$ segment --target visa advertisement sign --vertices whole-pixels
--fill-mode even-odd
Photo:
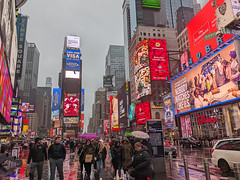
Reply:
[[[80,62],[81,52],[78,50],[71,50],[67,49],[66,52],[66,69],[69,70],[75,70],[80,71]]]
[[[188,35],[189,39],[189,44],[191,55],[190,64],[195,62],[207,54],[211,51],[217,48],[218,46],[232,37],[232,35],[225,34],[223,37],[218,37],[214,36],[213,38],[206,38],[207,36],[212,34],[217,31],[218,31],[217,26],[217,18],[215,14],[216,8],[218,7],[210,5],[214,2],[214,0],[210,0],[195,17],[191,20],[187,26]],[[223,2],[224,4],[224,0],[216,0],[217,4],[217,6],[220,6]]]
[[[52,107],[52,111],[58,110],[61,102],[61,89],[59,88],[53,88],[53,98]]]

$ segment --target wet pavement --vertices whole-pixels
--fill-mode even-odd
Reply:
[[[206,179],[204,171],[204,158],[208,158],[210,164],[211,180],[219,180],[221,176],[221,173],[219,169],[212,166],[210,159],[211,157],[211,148],[195,149],[183,149],[179,147],[178,150],[178,154],[177,158],[173,159],[173,169],[171,173],[170,172],[169,163],[169,159],[166,155],[166,173],[163,173],[155,177],[154,180],[159,180],[159,176],[161,180],[169,180],[173,179],[180,180],[184,180],[185,176],[183,160],[183,156],[186,155],[188,163],[190,180],[197,180]],[[80,170],[79,163],[77,155],[73,153],[71,155],[68,150],[67,150],[67,154],[66,158],[64,162],[64,180],[72,180],[85,179],[85,177],[81,178],[80,174]],[[2,180],[10,180],[8,179],[15,180],[17,179],[26,180],[30,178],[26,176],[26,162],[28,151],[22,152],[22,166],[16,169],[14,173],[5,177],[0,178]],[[104,171],[104,175],[103,180],[109,180],[113,179],[112,173],[113,169],[110,163],[109,155],[106,160],[106,167]],[[43,176],[43,180],[49,180],[49,162],[44,164]],[[93,169],[91,175],[91,180],[95,180]],[[236,179],[231,177],[229,179],[231,180]],[[37,176],[34,177],[37,179]]]

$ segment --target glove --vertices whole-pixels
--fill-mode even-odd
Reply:
[[[95,156],[94,158],[95,162],[97,159]]]

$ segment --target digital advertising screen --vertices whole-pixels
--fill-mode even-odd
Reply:
[[[223,103],[227,101],[232,101],[240,98],[240,92],[238,86],[240,72],[238,71],[239,67],[236,51],[234,43],[233,42],[204,61],[200,63],[184,73],[183,75],[171,81],[172,93],[173,100],[174,106],[174,111],[175,115],[191,111],[210,106],[212,106]]]
[[[84,107],[85,95],[85,89],[81,89],[81,111],[84,111]]]
[[[9,123],[10,121],[11,110],[13,93],[10,79],[7,64],[3,51],[3,45],[1,45],[0,58],[0,95],[0,112],[7,122]]]
[[[59,119],[58,121],[54,121],[54,128],[59,128],[61,123]]]
[[[113,81],[112,83],[113,76],[111,75],[107,75],[103,76],[103,86],[106,87],[112,87],[113,85]]]
[[[64,67],[68,70],[73,70],[80,71],[80,60],[81,54],[80,50],[72,50],[66,49],[66,67]]]
[[[59,107],[61,103],[61,88],[53,88],[53,94],[52,107],[52,111],[59,110]]]
[[[63,117],[64,123],[69,123],[78,124],[79,121],[79,117],[64,117],[64,119]]]
[[[154,8],[159,9],[161,8],[161,0],[142,0],[142,7],[150,8]]]
[[[59,112],[61,112],[59,110],[55,110],[53,111],[52,112],[53,116],[59,116]]]
[[[67,47],[74,48],[80,48],[80,37],[76,36],[67,36]]]
[[[215,0],[210,0],[193,19],[188,23],[187,28],[189,40],[189,46],[191,54],[192,61],[194,62],[198,61],[197,54],[200,53],[202,57],[207,54],[206,51],[206,46],[210,46],[212,50],[218,47],[218,43],[216,35],[212,38],[205,38],[208,36],[205,36],[215,32],[218,31],[217,26],[217,19],[215,13],[217,7],[216,6],[212,6],[212,4]],[[226,34],[222,37],[223,42],[224,42],[233,36],[231,35]],[[223,3],[224,3],[224,0],[216,0],[218,7],[219,6]]]
[[[150,95],[151,93],[151,84],[150,71],[150,67],[148,66],[146,67],[145,67],[139,70],[135,76],[136,95],[137,100],[138,99],[144,96]]]
[[[118,110],[118,97],[114,97],[112,100],[112,104],[111,102],[112,107],[111,122],[111,127],[112,129],[117,128],[119,127],[119,123],[118,114],[119,113]]]
[[[136,117],[137,123],[138,125],[143,124],[147,123],[146,122],[146,120],[151,119],[151,115],[150,102],[143,102],[145,103],[141,103],[137,105],[136,106]]]
[[[129,109],[129,120],[131,121],[135,119],[135,114],[136,116],[135,109],[135,104],[136,103],[132,102]]]
[[[118,112],[119,116],[119,126],[120,128],[124,128],[128,126],[128,120],[127,115],[128,117],[127,106],[127,93],[129,92],[126,92],[126,83],[124,83],[124,84],[118,91],[118,106],[119,114]]]
[[[64,116],[79,116],[79,94],[75,93],[65,93],[64,104]]]
[[[190,137],[192,135],[192,131],[191,120],[190,115],[188,115],[180,117],[181,125],[182,137],[187,138],[185,137]]]
[[[168,57],[166,40],[154,39],[149,39],[149,55],[151,71],[151,80],[165,80],[169,79],[169,70]]]
[[[65,73],[65,78],[71,78],[76,79],[80,79],[80,71],[70,71],[66,70]]]
[[[189,57],[188,55],[188,51],[185,51],[181,56],[181,69],[182,71],[188,67],[189,65],[188,61]]]
[[[164,113],[165,124],[166,128],[174,128],[174,115],[173,110],[172,99],[171,94],[167,94],[167,95],[163,97],[163,101]]]
[[[34,112],[35,110],[35,105],[31,105],[31,103],[29,107],[29,112]]]
[[[29,112],[30,103],[27,103],[23,102],[22,105],[22,112]]]

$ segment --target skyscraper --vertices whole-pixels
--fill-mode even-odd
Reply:
[[[105,75],[113,75],[115,78],[115,88],[112,89],[116,90],[120,89],[125,81],[125,68],[124,51],[124,47],[122,46],[110,45],[107,56],[106,55],[105,71]]]
[[[33,105],[37,104],[36,103],[37,88],[38,76],[39,61],[40,53],[35,43],[26,43],[27,45],[27,53],[26,60],[24,60],[23,66],[23,70],[22,77],[19,84],[20,84],[19,89],[19,94],[22,99],[22,102],[27,102]]]
[[[177,14],[177,31],[179,35],[185,28],[186,26],[187,28],[187,24],[191,21],[194,16],[194,12],[193,8],[187,7],[180,7],[179,9],[178,7]]]

